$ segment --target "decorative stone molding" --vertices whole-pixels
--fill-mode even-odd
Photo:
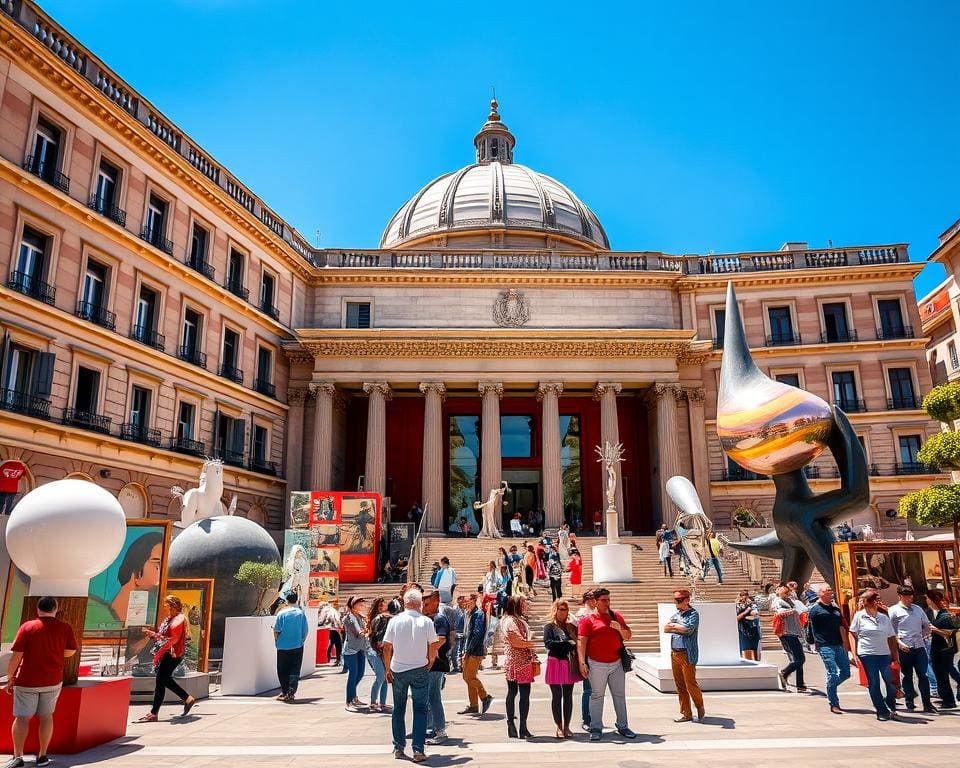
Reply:
[[[685,388],[684,393],[689,403],[703,404],[705,398],[705,391],[703,387]]]
[[[312,382],[308,385],[309,392],[313,397],[319,399],[320,395],[334,396],[337,391],[334,382],[324,381]]]
[[[502,398],[503,392],[503,386],[502,382],[493,382],[487,381],[485,382],[481,381],[478,385],[478,390],[483,396],[489,391],[494,392],[498,399]]]
[[[652,389],[655,396],[658,400],[663,397],[668,395],[673,397],[677,401],[681,400],[684,395],[684,391],[679,385],[670,383],[657,383],[653,385]]]
[[[292,343],[288,342],[283,347],[284,354],[291,365],[302,364],[312,365],[315,358],[314,354],[310,351],[301,347],[295,342]]]
[[[615,396],[622,391],[622,384],[618,382],[598,382],[595,386],[593,399],[598,401],[603,399],[604,395],[612,391]]]
[[[558,397],[563,391],[563,382],[540,382],[538,385],[537,393],[536,397],[538,401],[542,401],[547,393],[552,393]]]
[[[419,384],[419,391],[425,395],[426,395],[430,392],[435,392],[440,396],[441,400],[444,400],[446,395],[446,388],[444,382],[423,382]]]
[[[309,392],[308,388],[291,388],[287,390],[287,396],[288,404],[292,406],[302,406],[306,400]]]
[[[385,400],[390,400],[392,397],[392,390],[388,383],[384,381],[380,381],[376,382],[364,382],[362,386],[363,390],[368,396],[373,394],[375,392],[379,392]]]
[[[493,309],[493,319],[500,327],[521,327],[529,321],[530,313],[529,305],[523,293],[517,289],[511,288],[504,292],[496,299]]]

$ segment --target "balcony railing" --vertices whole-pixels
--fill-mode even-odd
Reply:
[[[846,413],[859,413],[866,412],[867,408],[864,401],[859,399],[843,399],[834,401],[836,406]]]
[[[42,161],[39,157],[31,155],[26,158],[23,165],[23,169],[42,179],[61,191],[69,195],[70,180],[67,176],[58,170],[55,163],[47,162]]]
[[[849,331],[829,333],[821,333],[820,341],[822,344],[831,343],[849,343],[858,341],[858,333],[855,329]]]
[[[276,397],[276,388],[274,384],[264,379],[256,379],[254,383],[254,390],[259,393],[271,397]]]
[[[260,306],[260,310],[275,320],[279,321],[279,309],[270,302],[261,302]]]
[[[216,457],[222,460],[226,464],[239,467],[244,467],[244,453],[225,449],[217,451]]]
[[[895,464],[894,474],[899,475],[935,474],[942,472],[938,468],[917,462],[906,462]]]
[[[887,400],[887,410],[911,410],[918,409],[920,406],[919,402],[915,396],[902,396]]]
[[[112,421],[110,417],[100,415],[89,411],[72,408],[64,410],[63,423],[66,425],[73,426],[104,434],[109,434]]]
[[[201,352],[194,347],[189,345],[181,345],[178,350],[178,358],[201,368],[206,369],[207,363],[207,357],[205,353]]]
[[[821,476],[821,468],[815,465],[808,465],[803,468],[804,475],[809,479],[819,479]]]
[[[204,260],[196,259],[188,256],[185,260],[185,264],[192,269],[196,271],[212,281],[215,277],[215,271],[213,266]]]
[[[802,338],[800,334],[774,334],[766,337],[766,346],[794,346],[802,344]]]
[[[116,315],[108,311],[102,306],[88,302],[82,301],[77,303],[76,316],[110,330],[115,330],[116,324]]]
[[[170,445],[170,450],[194,456],[204,456],[206,453],[206,448],[203,442],[183,437],[172,438]]]
[[[226,364],[221,364],[219,374],[222,377],[235,382],[235,383],[242,384],[243,380],[243,373],[241,370],[234,366]]]
[[[241,283],[234,281],[228,281],[224,286],[229,292],[245,301],[249,301],[249,291]]]
[[[136,325],[131,332],[130,338],[155,349],[161,352],[165,351],[165,337],[154,330],[144,326]]]
[[[146,426],[133,423],[126,423],[121,425],[120,432],[120,437],[125,440],[145,444],[156,447],[160,447],[162,438],[160,429],[147,428]]]
[[[146,225],[141,232],[141,239],[145,241],[169,255],[173,255],[173,242],[165,237],[162,233],[153,229]]]
[[[40,419],[49,419],[50,401],[32,394],[11,389],[0,389],[0,409],[5,410]]]
[[[724,341],[723,337],[716,337],[712,339],[712,349],[717,350],[723,349]]]
[[[768,479],[766,475],[761,475],[745,469],[739,468],[726,469],[721,474],[721,481],[729,482],[730,481],[749,481],[764,480]]]
[[[249,469],[262,474],[277,475],[277,468],[275,463],[259,459],[252,458],[250,462]]]
[[[910,339],[914,338],[914,332],[912,326],[908,325],[903,325],[884,328],[882,327],[877,328],[877,340],[902,339]]]
[[[14,270],[9,276],[6,284],[8,288],[50,305],[55,305],[55,288],[34,275]]]
[[[114,205],[109,203],[104,199],[94,194],[90,198],[88,207],[94,210],[118,224],[125,227],[126,221],[126,212]]]

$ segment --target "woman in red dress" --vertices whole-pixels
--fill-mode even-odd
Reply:
[[[501,630],[506,641],[504,669],[508,688],[508,692],[505,700],[509,738],[533,738],[527,727],[527,722],[531,684],[534,678],[534,665],[538,660],[534,649],[537,644],[531,639],[532,635],[526,617],[529,607],[527,598],[512,596],[507,601],[501,625]],[[519,732],[516,726],[514,705],[519,694]]]
[[[168,689],[180,698],[183,704],[182,718],[187,716],[196,703],[195,698],[187,693],[173,678],[173,674],[184,657],[187,637],[187,619],[182,612],[182,602],[178,597],[169,595],[163,600],[167,614],[156,632],[144,627],[143,633],[155,639],[153,662],[156,670],[156,680],[152,710],[136,722],[154,722],[158,720],[159,711],[165,695],[165,689]]]
[[[571,592],[574,598],[579,598],[581,593],[582,575],[582,567],[583,569],[582,559],[578,550],[574,548],[570,550],[570,558],[568,562],[566,570],[570,573]]]

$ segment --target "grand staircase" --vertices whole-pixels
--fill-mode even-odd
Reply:
[[[622,537],[622,543],[633,545],[632,558],[635,583],[606,585],[611,590],[611,606],[623,615],[633,631],[633,638],[626,644],[636,653],[658,652],[659,648],[660,628],[657,616],[657,603],[673,603],[673,590],[689,586],[689,580],[680,574],[676,556],[674,560],[675,577],[664,576],[657,558],[657,547],[653,536]],[[499,546],[520,542],[512,539],[495,540],[468,538],[425,537],[420,540],[423,567],[422,584],[428,584],[432,563],[446,555],[458,575],[458,592],[474,590],[480,583],[490,560],[495,559]],[[734,603],[740,590],[745,589],[754,595],[758,587],[741,567],[738,560],[724,560],[724,583],[720,586],[712,569],[706,584],[700,583],[700,598],[706,601]],[[340,604],[342,609],[351,595],[361,594],[369,600],[380,595],[393,596],[403,585],[388,583],[384,584],[340,585]],[[543,621],[550,607],[550,585],[537,586],[538,595],[532,598],[530,617],[536,636],[540,638]],[[581,592],[593,586],[592,544],[606,543],[602,538],[577,537],[584,565]],[[770,630],[769,619],[764,617],[764,647],[779,647],[779,643]],[[571,594],[566,576],[563,583],[565,597]]]

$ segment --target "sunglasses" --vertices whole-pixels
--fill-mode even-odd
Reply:
[[[689,597],[676,597],[674,598],[675,602],[680,603],[685,602],[689,600]]]

